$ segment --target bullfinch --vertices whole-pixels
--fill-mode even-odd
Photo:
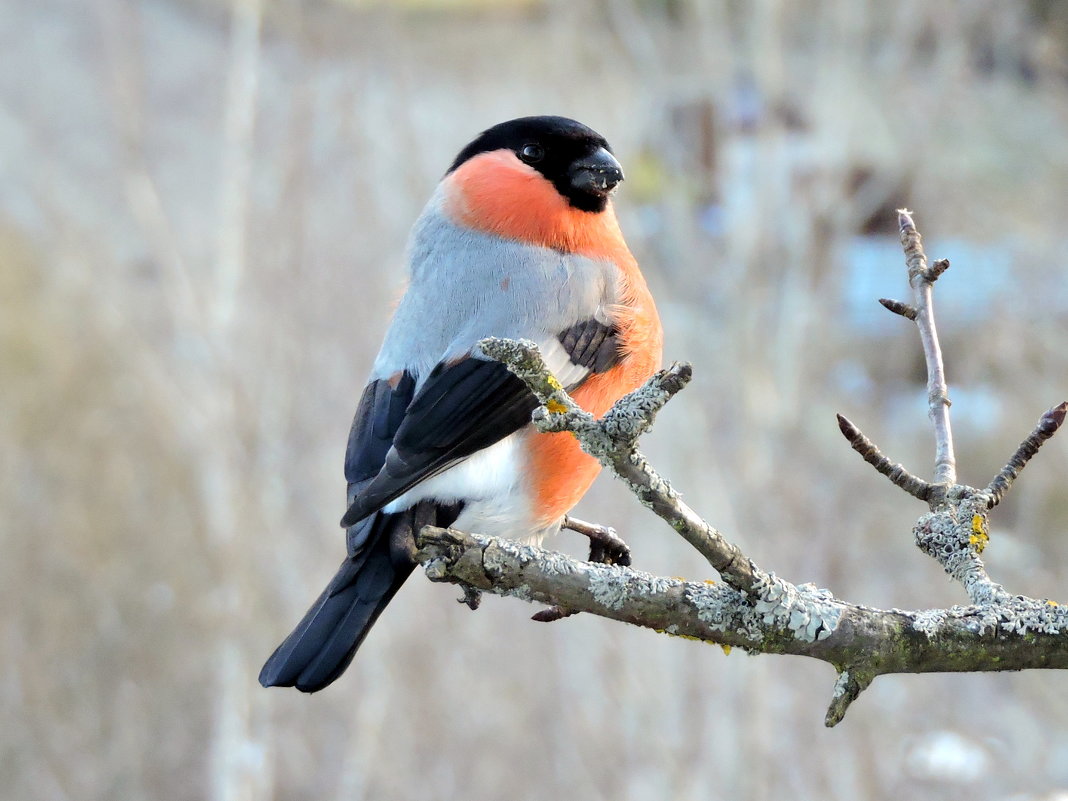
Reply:
[[[347,533],[347,555],[338,572],[295,629],[266,662],[258,678],[263,686],[292,686],[311,693],[331,684],[348,666],[366,634],[414,568],[415,536],[427,523],[535,543],[558,531],[566,514],[585,493],[601,469],[569,433],[538,434],[530,423],[536,397],[503,365],[481,355],[476,343],[487,336],[534,340],[552,372],[583,408],[598,416],[656,372],[661,360],[662,330],[653,299],[620,230],[610,196],[625,176],[604,137],[576,121],[552,115],[515,119],[489,128],[460,151],[414,225],[407,251],[409,279],[360,400],[349,437],[345,460],[348,507],[341,522]]]

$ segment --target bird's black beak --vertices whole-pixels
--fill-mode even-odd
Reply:
[[[590,155],[573,162],[568,171],[571,185],[575,190],[606,198],[616,186],[625,179],[621,165],[609,151],[602,147]]]

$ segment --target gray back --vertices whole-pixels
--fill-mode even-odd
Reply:
[[[421,379],[440,361],[457,358],[469,352],[477,341],[488,336],[531,339],[541,344],[555,341],[556,335],[574,323],[592,317],[608,321],[607,307],[618,300],[618,270],[609,262],[522,243],[465,228],[450,220],[442,210],[443,188],[438,188],[414,226],[408,248],[409,281],[375,363],[372,378],[386,377],[405,368]]]

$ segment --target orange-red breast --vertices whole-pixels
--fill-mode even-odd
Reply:
[[[600,468],[570,434],[539,434],[529,425],[536,399],[503,365],[483,358],[474,346],[483,337],[525,338],[537,342],[550,368],[579,404],[598,416],[651,375],[661,363],[661,325],[647,286],[621,234],[609,195],[624,176],[605,139],[588,127],[563,117],[543,116],[514,119],[486,130],[459,153],[413,228],[408,250],[409,284],[390,325],[354,418],[345,461],[349,506],[341,524],[347,528],[348,554],[334,579],[260,672],[263,686],[293,686],[310,693],[327,686],[344,671],[371,626],[413,569],[414,533],[427,523],[536,542],[559,529],[562,519],[591,485]]]

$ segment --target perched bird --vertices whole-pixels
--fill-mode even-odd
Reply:
[[[510,120],[486,130],[459,153],[414,225],[408,248],[409,282],[387,332],[351,427],[345,462],[349,505],[341,523],[347,530],[348,555],[332,581],[299,624],[266,662],[258,678],[264,686],[292,686],[309,693],[329,685],[347,668],[365,635],[416,565],[414,535],[427,523],[536,542],[556,531],[600,471],[597,461],[582,452],[570,433],[540,434],[529,424],[537,399],[506,367],[481,355],[475,344],[488,336],[536,341],[550,369],[581,406],[598,416],[653,374],[660,364],[662,331],[652,297],[619,228],[609,195],[625,176],[605,139],[588,127],[563,117],[539,116]]]

